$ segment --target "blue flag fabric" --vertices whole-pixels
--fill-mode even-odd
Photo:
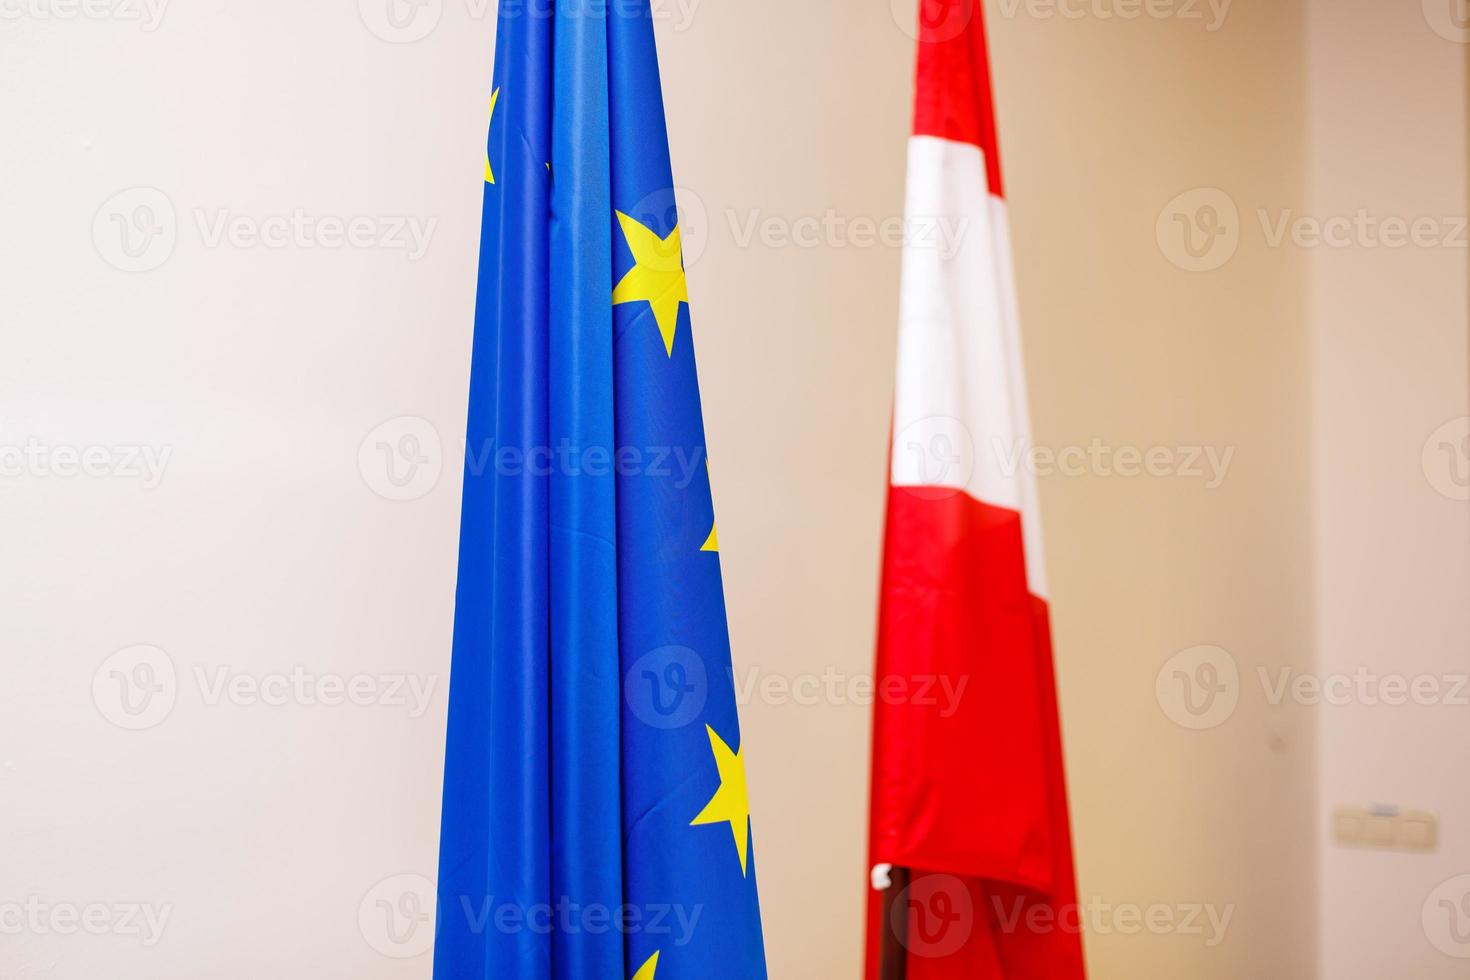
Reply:
[[[649,0],[502,0],[491,96],[442,822],[434,973],[437,980],[747,980],[766,977],[746,788],[684,273]]]

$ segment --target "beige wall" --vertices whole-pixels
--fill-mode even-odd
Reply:
[[[1313,972],[1313,729],[1304,712],[1272,709],[1251,692],[1257,666],[1308,666],[1311,660],[1309,351],[1304,256],[1269,250],[1252,228],[1235,226],[1239,249],[1222,267],[1186,272],[1174,224],[1160,240],[1155,220],[1176,195],[1193,192],[1169,212],[1193,217],[1204,187],[1224,190],[1240,208],[1292,206],[1304,198],[1306,115],[1302,7],[1296,3],[1237,3],[1216,32],[1200,21],[994,18],[997,82],[1036,435],[1047,446],[1209,447],[1234,454],[1222,483],[1193,477],[1053,476],[1042,487],[1082,896],[1107,905],[1208,905],[1232,917],[1218,947],[1189,932],[1125,935],[1126,918],[1102,913],[1111,933],[1086,937],[1096,978],[1298,978]],[[1183,693],[1171,671],[1198,669],[1193,653],[1175,661],[1161,693],[1155,679],[1170,658],[1203,644],[1225,649],[1246,682],[1234,710],[1214,727],[1193,731],[1170,720]]]
[[[1453,218],[1467,215],[1466,46],[1429,29],[1432,23],[1465,41],[1470,34],[1450,31],[1452,3],[1424,5],[1443,20],[1428,21],[1416,5],[1312,2],[1310,10],[1312,214],[1435,220],[1434,244],[1389,248],[1363,237],[1344,247],[1311,250],[1317,473],[1318,666],[1322,672],[1440,680],[1447,695],[1470,670],[1470,516],[1466,508],[1464,435],[1469,431],[1470,254]],[[1460,703],[1397,706],[1363,701],[1317,708],[1320,744],[1321,956],[1323,976],[1351,980],[1397,975],[1432,980],[1465,976],[1465,961],[1444,954],[1455,949],[1444,899],[1457,906],[1470,890],[1470,840],[1470,717],[1460,691]],[[1383,804],[1438,813],[1443,839],[1437,854],[1403,854],[1344,848],[1325,841],[1331,807]]]
[[[1313,733],[1310,716],[1248,700],[1217,730],[1197,732],[1173,724],[1156,699],[1155,675],[1175,652],[1206,643],[1228,648],[1240,666],[1310,664],[1309,418],[1305,261],[1245,235],[1231,263],[1208,275],[1181,270],[1160,250],[1155,218],[1176,194],[1200,186],[1226,187],[1242,204],[1298,201],[1305,189],[1304,23],[1295,3],[1234,9],[1215,32],[1201,22],[1044,19],[998,3],[989,6],[1036,435],[1039,446],[1202,447],[1235,454],[1218,488],[1191,477],[1134,479],[1096,474],[1042,480],[1082,891],[1107,932],[1087,938],[1096,977],[1302,977],[1313,971]],[[767,37],[752,18],[712,9],[690,37],[664,36],[677,174],[710,212],[710,245],[692,274],[738,674],[855,674],[869,669],[896,286],[896,256],[882,250],[738,248],[720,215],[891,217],[901,205],[901,140],[907,130],[911,40],[870,9],[840,17],[825,5],[798,4]],[[808,979],[857,975],[868,711],[852,704],[772,704],[758,698],[745,710],[772,975]],[[805,84],[793,92],[782,70],[764,73],[712,140],[701,129],[705,112],[748,49],[723,46],[746,32],[766,63],[800,72]],[[1205,934],[1126,935],[1128,907],[1166,906],[1178,917],[1203,904],[1229,920],[1219,947]],[[751,166],[747,145],[772,166]]]
[[[1082,890],[1107,932],[1087,939],[1096,977],[1301,977],[1313,972],[1313,730],[1310,715],[1248,696],[1218,729],[1191,732],[1172,722],[1156,698],[1155,676],[1174,653],[1205,643],[1226,647],[1247,677],[1259,666],[1311,665],[1310,446],[1305,256],[1273,250],[1247,228],[1234,259],[1214,273],[1184,272],[1160,249],[1155,220],[1173,197],[1196,187],[1223,187],[1245,209],[1296,205],[1305,194],[1306,114],[1302,7],[1289,3],[1239,5],[1218,21],[1036,17],[1026,5],[988,4],[1038,446],[1202,447],[1233,454],[1224,482],[1089,475],[1042,479]],[[911,40],[870,7],[788,6],[778,32],[737,11],[711,8],[688,36],[663,36],[677,174],[710,215],[710,246],[692,273],[737,663],[744,676],[860,673],[869,667],[896,287],[896,256],[879,249],[739,248],[729,217],[893,216],[901,205],[901,139],[907,130]],[[856,975],[868,712],[852,704],[782,705],[757,698],[746,710],[772,972],[784,978]],[[1199,904],[1231,919],[1218,948],[1193,933],[1129,935],[1122,906],[1160,906],[1180,915]],[[753,47],[769,65],[710,139],[702,120]],[[751,147],[772,166],[753,166],[739,148]]]
[[[830,676],[839,687],[871,671],[897,308],[898,254],[840,231],[820,234],[821,248],[781,243],[822,223],[901,216],[913,51],[884,4],[854,5],[848,0],[752,5],[707,0],[688,32],[663,31],[660,45],[675,172],[687,214],[707,216],[706,248],[689,273],[738,691],[753,683],[800,684]],[[793,980],[860,976],[864,906],[869,706],[845,695],[802,704],[773,685],[774,697],[757,694],[741,709],[771,976]],[[742,244],[753,221],[759,229],[753,244]]]

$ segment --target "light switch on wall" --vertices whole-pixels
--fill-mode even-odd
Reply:
[[[1419,852],[1429,852],[1436,849],[1438,836],[1436,815],[1426,811],[1400,810],[1397,806],[1376,805],[1372,807],[1338,806],[1333,813],[1333,836],[1336,843],[1347,846]]]

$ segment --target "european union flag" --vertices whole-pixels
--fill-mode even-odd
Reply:
[[[649,0],[502,0],[490,114],[444,791],[435,974],[439,980],[668,980],[766,977],[748,806],[686,289]]]

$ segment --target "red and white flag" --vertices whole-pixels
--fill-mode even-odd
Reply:
[[[1029,420],[984,27],[979,0],[922,0],[915,123],[909,146],[907,216],[911,233],[904,251],[891,467],[878,643],[870,850],[871,864],[908,870],[888,891],[870,887],[867,977],[905,976],[908,980],[1072,980],[1084,975],[1034,476],[1024,464],[1029,448]],[[945,229],[945,235],[916,234],[927,227]]]

